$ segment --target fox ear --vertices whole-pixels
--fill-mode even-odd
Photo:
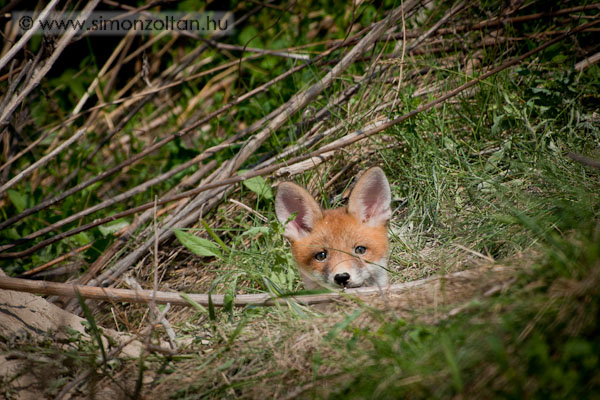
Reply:
[[[385,224],[391,217],[391,211],[390,207],[391,199],[391,193],[389,184],[385,175],[382,169],[378,167],[373,167],[366,171],[360,178],[356,184],[350,196],[348,206],[348,212],[355,217],[361,222],[371,226],[380,226]]]
[[[286,224],[284,235],[289,239],[295,241],[309,234],[318,220],[322,218],[322,213],[320,207],[310,194],[303,188],[291,182],[285,182],[279,184],[275,201],[275,209],[278,220],[283,224]],[[297,213],[296,218],[286,223],[288,220],[293,213]]]

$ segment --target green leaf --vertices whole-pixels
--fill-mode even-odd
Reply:
[[[241,332],[246,325],[248,321],[248,320],[247,316],[239,322],[234,331],[231,335],[228,341],[228,346],[230,346]]]
[[[232,366],[235,360],[232,358],[219,366],[216,368],[220,371],[222,371],[226,370]]]
[[[8,195],[12,203],[20,214],[26,207],[28,202],[28,199],[26,195],[21,193],[14,190],[8,190]]]
[[[259,233],[266,234],[269,232],[269,228],[264,226],[255,226],[257,227],[253,227],[242,233],[241,235],[254,235]]]
[[[491,128],[491,133],[494,135],[499,135],[501,134],[503,129],[504,129],[504,124],[503,124],[506,118],[506,117],[503,113],[502,115],[498,115],[493,117],[493,124]]]
[[[91,239],[89,237],[86,232],[80,232],[72,237],[72,238],[78,246],[83,246],[89,243],[90,243]]]
[[[206,222],[202,219],[200,219],[201,222],[204,227],[209,234],[215,241],[225,252],[229,252],[230,250],[228,246],[218,237]]]
[[[357,317],[361,315],[362,311],[361,309],[358,309],[351,314],[347,315],[345,319],[335,325],[328,333],[325,338],[327,340],[331,340],[336,337],[339,333],[348,327]]]
[[[213,304],[211,292],[209,292],[208,295],[208,303],[209,319],[213,321],[216,320],[216,316],[214,304]]]
[[[501,149],[491,154],[486,163],[485,168],[486,171],[491,171],[498,167],[499,163],[503,160],[505,153],[504,149]]]
[[[257,176],[246,180],[245,179],[242,183],[250,190],[262,197],[268,200],[273,198],[273,194],[270,186],[263,177]],[[240,171],[239,175],[243,174],[246,171]]]
[[[207,309],[198,303],[190,297],[187,293],[181,292],[178,294],[187,302],[199,312],[204,313],[208,312],[207,311]]]
[[[129,223],[125,218],[121,218],[114,221],[104,225],[98,227],[102,235],[105,236],[116,233],[124,228],[129,225]]]
[[[194,235],[178,229],[177,228],[174,232],[177,238],[180,242],[184,246],[195,254],[204,257],[221,257],[220,248],[218,245],[206,239],[198,237]]]

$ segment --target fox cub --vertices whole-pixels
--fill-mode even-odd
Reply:
[[[290,242],[293,255],[297,263],[307,289],[318,288],[323,282],[344,287],[376,286],[383,287],[387,285],[387,252],[388,248],[387,223],[391,216],[390,204],[391,200],[391,191],[385,174],[378,166],[367,170],[357,182],[350,196],[347,206],[324,211],[305,189],[291,182],[281,183],[278,187],[275,204],[276,213],[279,221],[286,225],[284,235]],[[294,212],[297,216],[288,222]]]

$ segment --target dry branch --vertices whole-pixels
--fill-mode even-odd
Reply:
[[[158,304],[168,304],[182,306],[192,306],[189,302],[184,299],[179,292],[169,292],[161,291],[120,289],[31,280],[7,277],[0,277],[0,289],[48,295],[53,295],[69,297],[77,297],[79,293],[83,298],[90,299],[115,302],[148,303],[154,301]],[[284,303],[289,299],[307,305],[329,303],[337,299],[349,296],[370,296],[382,294],[396,294],[441,280],[465,279],[476,280],[481,279],[483,274],[493,274],[507,271],[506,267],[496,266],[492,267],[485,267],[453,273],[442,276],[436,276],[399,284],[391,285],[384,289],[375,287],[355,288],[320,294],[294,295],[275,297],[268,294],[254,294],[236,295],[234,305],[238,307],[251,306],[268,306]],[[221,308],[224,304],[224,295],[218,294],[187,294],[192,300],[201,305],[208,306],[210,297],[213,305]]]
[[[583,60],[577,63],[574,68],[576,71],[580,72],[587,68],[588,68],[597,63],[600,62],[600,52],[598,52],[591,56],[587,57]]]

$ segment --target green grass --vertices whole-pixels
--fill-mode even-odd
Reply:
[[[526,257],[513,261],[522,265],[522,272],[508,290],[492,298],[478,298],[456,317],[429,324],[407,319],[389,317],[378,329],[348,328],[350,336],[335,343],[343,363],[344,379],[333,378],[332,398],[564,398],[597,398],[600,394],[600,371],[598,326],[600,253],[600,231],[598,223],[600,208],[599,172],[574,163],[563,155],[567,151],[598,154],[600,131],[592,110],[581,101],[586,95],[597,96],[598,67],[579,77],[550,62],[543,65],[522,66],[481,85],[476,95],[457,106],[422,115],[393,132],[405,145],[401,157],[395,152],[381,153],[397,197],[401,199],[407,217],[393,222],[392,231],[397,233],[394,261],[400,266],[399,275],[416,267],[424,274],[435,261],[441,270],[452,270],[457,260],[455,243],[494,258],[508,261],[525,251]],[[420,257],[418,252],[428,246],[433,257]],[[526,254],[533,247],[536,256]]]
[[[600,394],[599,336],[600,276],[600,172],[567,159],[567,150],[600,159],[600,123],[598,117],[600,67],[594,66],[580,74],[572,71],[580,56],[571,51],[594,40],[590,32],[554,45],[540,54],[477,85],[476,90],[392,128],[359,147],[293,179],[304,185],[311,184],[325,208],[342,205],[339,195],[359,170],[377,164],[384,169],[392,186],[394,215],[390,224],[390,270],[393,283],[467,269],[492,259],[519,269],[516,279],[492,296],[477,295],[463,303],[442,307],[424,303],[400,316],[392,307],[377,308],[355,300],[326,313],[291,302],[285,307],[235,309],[232,304],[235,294],[265,292],[276,294],[303,290],[292,258],[274,214],[272,177],[247,182],[225,199],[225,205],[192,228],[178,232],[179,241],[160,248],[173,251],[160,266],[164,284],[179,290],[227,294],[225,309],[189,309],[172,314],[176,332],[187,347],[177,357],[154,352],[124,366],[138,372],[133,381],[118,381],[132,394],[146,375],[154,381],[142,387],[142,393],[171,398],[251,398],[282,397],[301,387],[300,398],[598,398]],[[312,84],[323,71],[312,67],[235,108],[235,113],[211,122],[211,135],[200,130],[187,141],[178,139],[107,184],[99,184],[0,233],[3,242],[9,242],[100,200],[98,190],[104,190],[104,197],[121,192],[195,156],[199,149],[215,144],[272,111],[300,89]],[[267,48],[279,48],[312,42],[306,36],[311,19],[296,25],[292,15],[265,8],[234,36],[232,43]],[[399,107],[384,111],[393,118],[441,95],[413,96],[419,84],[450,90],[469,79],[460,66],[442,65],[443,52],[406,58],[404,74],[430,67],[430,75],[406,83],[399,95]],[[97,229],[58,243],[28,258],[1,264],[8,273],[20,273],[94,240],[96,245],[81,257],[84,264],[92,263],[115,239],[110,232]],[[359,89],[347,106],[335,109],[330,124],[345,124],[345,133],[362,127],[366,120],[355,119],[378,105],[390,88],[383,78]],[[81,166],[73,184],[105,168],[99,157],[87,165],[81,163],[102,137],[92,133],[74,156],[49,165],[46,172],[56,180]],[[269,56],[244,65],[237,89],[244,93],[294,65],[288,60]],[[41,84],[45,91],[57,90],[58,108],[67,114],[93,75],[66,71],[59,77]],[[144,324],[145,307],[115,305],[119,319],[105,309],[94,317],[98,324],[131,331]],[[24,182],[11,192],[8,205],[2,208],[4,218],[60,190]],[[248,167],[296,142],[303,132],[294,125],[305,117],[295,115],[291,123],[272,136],[250,161]],[[537,45],[529,38],[511,45],[483,48],[483,65],[496,65]],[[315,113],[370,66],[369,61],[352,67],[306,111]],[[55,378],[57,386],[98,363],[85,359],[99,350],[91,343],[72,350],[68,357],[84,359]],[[34,136],[42,126],[62,119],[47,112],[49,98],[32,98],[33,125],[26,126],[24,135]],[[123,128],[132,146],[114,150],[114,164],[142,148],[151,137],[137,137],[136,118]],[[99,212],[98,217],[151,200],[179,182],[179,176],[108,211]],[[341,38],[351,13],[340,4],[322,5],[322,16],[331,15],[340,29],[322,39]],[[172,100],[183,108],[211,77],[186,84]],[[545,19],[505,28],[517,37],[553,28]],[[466,10],[463,21],[481,20],[499,7],[496,3]],[[365,26],[373,17],[374,4],[362,4],[356,14]],[[331,188],[324,185],[358,153],[357,161]],[[423,13],[422,20],[436,21],[447,9],[439,7]],[[98,379],[117,380],[121,366],[99,372]],[[211,111],[226,103],[221,92],[204,105]],[[49,343],[28,347],[25,351],[62,352]],[[239,144],[214,156],[220,164],[239,149]],[[138,268],[136,278],[149,281],[147,260]],[[159,112],[154,102],[142,109],[140,119]],[[254,215],[228,203],[229,199],[239,200],[254,210]],[[174,117],[156,135],[167,135],[177,123]],[[210,50],[216,65],[227,60],[227,56]],[[274,25],[277,16],[279,25],[265,33],[250,27]],[[94,71],[93,53],[81,63]],[[533,4],[527,12],[543,11],[543,5]],[[34,159],[27,155],[17,167],[22,168]],[[465,41],[475,39],[479,33],[464,33]],[[470,58],[474,54],[455,49],[461,57]],[[11,347],[7,340],[1,341],[2,349]],[[172,63],[170,51],[164,68]]]
[[[393,280],[399,281],[467,268],[480,260],[455,245],[522,268],[516,280],[497,296],[473,298],[457,316],[426,324],[419,318],[398,318],[395,314],[366,307],[361,311],[378,323],[366,326],[352,322],[357,315],[350,313],[333,327],[326,316],[323,338],[312,354],[314,371],[335,371],[312,376],[313,390],[305,393],[315,397],[354,398],[450,398],[457,396],[484,398],[588,398],[600,393],[598,320],[600,251],[598,221],[600,206],[598,171],[579,165],[564,156],[565,151],[598,154],[600,130],[592,110],[581,101],[597,87],[597,67],[580,77],[549,61],[543,65],[531,64],[501,74],[479,86],[476,94],[454,105],[423,114],[387,132],[400,144],[402,149],[379,150],[380,162],[391,181],[397,209],[391,225]],[[250,270],[237,270],[234,274],[255,276],[248,279],[260,285],[293,263],[281,245],[280,227],[272,224],[264,236],[228,261],[234,265],[248,265]],[[235,377],[245,357],[267,357],[266,366],[272,363],[266,347],[253,350],[245,349],[228,370]],[[233,388],[237,394],[248,393],[241,387],[258,383],[241,378],[236,385],[218,385],[218,391],[204,394],[218,397]],[[288,371],[267,380],[281,384],[285,379],[308,381]],[[282,342],[288,344],[291,340],[284,321]],[[200,393],[204,383],[190,387],[191,393]],[[257,317],[254,309],[242,313],[251,319]],[[265,215],[273,210],[266,204],[261,204]],[[231,281],[231,275],[223,275],[223,281]],[[273,318],[280,313],[267,312]],[[319,352],[329,355],[320,359]]]
[[[525,269],[508,293],[474,302],[458,316],[433,325],[399,319],[386,322],[377,330],[354,329],[350,340],[363,346],[345,346],[346,361],[344,370],[348,375],[341,387],[334,390],[334,398],[448,398],[458,395],[481,398],[596,398],[600,392],[598,333],[600,234],[597,224],[585,223],[578,233],[567,239],[557,240],[554,246],[548,248],[548,254],[531,269]]]

